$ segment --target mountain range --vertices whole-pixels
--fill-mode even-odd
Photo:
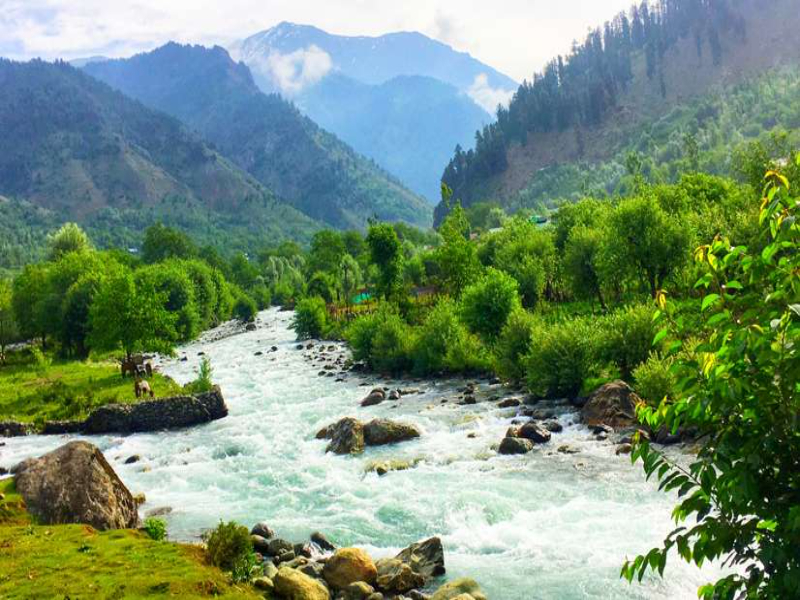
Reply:
[[[0,195],[8,197],[3,201],[3,214],[16,214],[20,220],[50,222],[74,220],[103,233],[103,239],[122,244],[136,239],[143,228],[158,219],[190,229],[209,242],[223,231],[237,232],[242,241],[258,237],[307,239],[320,225],[283,201],[174,118],[148,108],[64,62],[51,63],[35,60],[24,64],[0,59],[0,174]]]
[[[353,37],[333,35],[314,27],[284,23],[230,45],[231,54],[249,66],[257,84],[263,91],[278,93],[292,100],[305,114],[398,177],[413,190],[434,202],[438,201],[442,166],[446,163],[457,144],[468,149],[474,144],[474,132],[490,121],[498,104],[507,101],[517,85],[512,79],[466,54],[418,33],[403,32],[374,37]]]

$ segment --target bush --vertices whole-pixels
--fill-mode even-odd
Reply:
[[[463,292],[462,303],[462,316],[465,323],[471,331],[481,336],[484,340],[493,341],[498,335],[513,311],[521,306],[519,297],[517,281],[509,275],[490,267],[484,276],[477,282],[468,286]]]
[[[597,332],[590,321],[585,319],[574,319],[542,329],[541,333],[537,337],[525,362],[528,386],[532,394],[541,397],[576,397],[580,392],[586,379],[593,374],[595,363],[595,343]]]
[[[663,358],[653,352],[647,360],[632,371],[635,383],[635,389],[641,397],[652,405],[658,405],[664,398],[671,397],[676,384],[676,379],[671,370],[672,365],[674,361],[668,358]]]
[[[656,330],[653,320],[654,308],[648,305],[638,305],[619,310],[603,319],[601,323],[602,334],[598,342],[598,358],[604,361],[613,362],[619,369],[623,379],[629,379],[636,367],[647,360],[653,347],[653,342]]]
[[[517,381],[524,379],[525,375],[524,357],[530,352],[537,328],[538,321],[532,314],[522,309],[518,309],[511,314],[498,339],[495,349],[496,369],[499,375],[507,379]]]
[[[233,521],[226,523],[220,521],[219,525],[214,529],[204,534],[203,539],[206,544],[206,551],[209,559],[212,564],[226,571],[233,571],[245,564],[253,553],[253,548],[250,534],[247,528],[239,525]]]
[[[143,524],[142,529],[148,537],[155,541],[163,541],[166,537],[167,530],[165,520],[151,517],[146,519]]]
[[[450,346],[445,357],[445,368],[452,373],[472,373],[485,372],[490,369],[491,363],[487,352],[480,339],[476,336],[464,331],[463,335],[459,336]]]
[[[328,318],[327,307],[324,299],[319,297],[311,297],[304,299],[297,303],[293,319],[290,326],[296,333],[298,340],[320,338],[324,337],[328,329]]]
[[[238,320],[243,323],[249,323],[254,321],[258,310],[255,301],[243,292],[236,300],[233,306],[232,315]]]
[[[444,299],[439,301],[429,313],[419,330],[413,353],[414,371],[420,375],[434,374],[447,369],[447,357],[449,350],[467,335],[467,331],[458,318],[455,304],[451,300]]]
[[[214,386],[212,379],[213,371],[210,360],[205,355],[201,361],[200,367],[197,379],[196,379],[185,386],[187,391],[195,394],[208,392],[212,390]]]
[[[346,337],[353,350],[353,355],[356,360],[363,360],[373,369],[381,372],[398,374],[409,371],[412,365],[411,350],[414,346],[414,333],[410,326],[401,318],[393,308],[387,305],[382,305],[377,312],[359,318],[351,324],[346,333]]]

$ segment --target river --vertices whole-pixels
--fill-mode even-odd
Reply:
[[[180,349],[187,360],[171,359],[161,368],[182,383],[194,378],[202,351],[209,357],[230,409],[228,418],[200,427],[168,433],[92,437],[132,491],[147,494],[143,511],[165,506],[174,508],[167,518],[171,539],[192,540],[224,518],[250,525],[264,519],[283,537],[298,542],[317,529],[339,545],[359,545],[377,557],[390,555],[410,543],[436,534],[443,539],[448,577],[475,577],[492,600],[665,599],[696,598],[696,588],[717,574],[714,570],[701,572],[671,557],[664,580],[650,576],[641,584],[629,585],[618,577],[623,559],[654,547],[673,527],[670,514],[674,499],[659,493],[624,456],[616,456],[612,444],[595,441],[589,431],[566,414],[559,419],[566,428],[549,444],[521,457],[500,456],[491,448],[501,440],[513,416],[492,402],[463,407],[453,402],[461,382],[392,382],[392,387],[419,388],[424,392],[366,409],[358,405],[375,380],[351,375],[344,383],[318,375],[319,367],[309,363],[287,326],[292,315],[271,310],[261,313],[259,330],[215,341],[200,341]],[[369,449],[359,458],[325,454],[325,442],[314,439],[316,430],[344,416],[387,417],[415,424],[424,432],[418,440],[394,446]],[[64,443],[68,436],[9,438],[0,450],[0,465],[11,466],[23,458],[39,455]],[[379,477],[365,471],[369,462],[386,459],[420,460],[416,468]],[[569,456],[553,451],[565,443],[580,451]],[[143,457],[137,464],[123,464],[134,453]]]

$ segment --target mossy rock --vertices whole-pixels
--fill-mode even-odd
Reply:
[[[430,600],[467,600],[461,596],[468,596],[475,600],[488,600],[481,590],[479,585],[473,579],[467,578],[461,578],[445,584],[438,589],[433,595]]]

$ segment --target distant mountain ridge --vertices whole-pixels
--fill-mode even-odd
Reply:
[[[344,36],[331,34],[312,26],[283,22],[272,28],[255,34],[230,46],[231,54],[252,67],[257,81],[262,85],[263,69],[256,68],[264,58],[275,52],[285,55],[315,46],[329,55],[332,60],[331,69],[365,84],[378,85],[399,76],[428,76],[450,84],[462,91],[468,90],[478,76],[486,75],[488,85],[494,88],[515,89],[518,85],[514,80],[465,53],[456,51],[447,45],[417,32],[396,32],[375,37],[363,36]]]
[[[147,105],[175,116],[211,142],[222,153],[288,202],[309,216],[339,228],[362,228],[372,216],[384,220],[401,220],[419,226],[429,226],[432,212],[430,205],[408,190],[382,170],[301,114],[289,103],[276,95],[266,95],[257,87],[249,70],[244,64],[234,62],[225,49],[170,43],[151,52],[139,54],[131,58],[89,63],[85,68],[86,72]]]
[[[314,27],[284,23],[231,45],[231,53],[249,66],[259,87],[266,92],[279,93],[295,102],[305,114],[395,175],[412,189],[434,203],[439,200],[441,171],[457,145],[468,148],[474,144],[474,132],[490,121],[498,102],[508,98],[517,85],[512,79],[466,54],[419,33],[403,32],[374,37],[356,37],[333,35]]]
[[[49,63],[37,60],[25,63],[0,60],[0,194],[52,211],[60,220],[76,220],[86,225],[105,223],[118,239],[135,239],[140,229],[159,219],[190,228],[206,228],[206,240],[220,230],[248,231],[248,235],[307,238],[320,225],[277,199],[272,192],[221,155],[174,118],[145,107],[66,63]]]

